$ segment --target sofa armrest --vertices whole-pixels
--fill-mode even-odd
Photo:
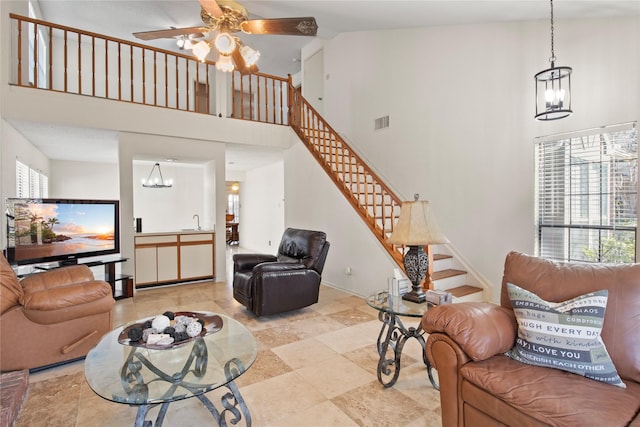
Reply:
[[[257,265],[264,262],[273,262],[277,260],[276,256],[268,254],[254,254],[242,253],[240,254],[236,254],[233,256],[234,274],[239,271],[250,271]]]
[[[441,333],[446,335],[453,341],[474,361],[485,360],[497,354],[504,353],[513,347],[517,336],[517,325],[512,311],[491,303],[470,303],[444,304],[426,311],[421,321],[422,329],[428,333]]]
[[[67,285],[80,283],[94,280],[94,275],[90,268],[85,265],[74,265],[53,269],[28,276],[21,280],[21,285],[25,293],[29,292],[33,293],[67,286]]]
[[[278,272],[282,272],[300,270],[304,270],[308,268],[305,265],[300,263],[278,262],[266,262],[256,265],[253,269],[253,273],[256,274]]]
[[[73,284],[62,287],[57,287],[33,292],[27,289],[21,299],[21,303],[25,310],[53,311],[54,310],[65,309],[99,300],[105,297],[111,297],[112,291],[110,286],[107,282],[95,280],[92,280],[81,283]]]

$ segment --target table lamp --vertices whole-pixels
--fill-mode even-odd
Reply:
[[[412,290],[402,296],[403,300],[419,303],[426,301],[426,296],[421,287],[422,280],[428,275],[428,257],[424,250],[425,245],[449,243],[448,239],[442,234],[431,213],[429,201],[418,201],[419,195],[415,193],[413,201],[402,202],[400,215],[397,223],[387,242],[399,246],[408,246],[409,249],[404,256],[403,261],[405,272],[412,284]]]

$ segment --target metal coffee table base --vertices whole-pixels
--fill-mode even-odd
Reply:
[[[223,427],[228,427],[228,422],[235,426],[241,421],[244,415],[245,426],[251,427],[251,418],[250,413],[235,383],[232,381],[225,385],[230,391],[224,394],[221,399],[222,406],[224,409],[220,412],[211,401],[203,394],[195,395],[210,412],[214,418],[218,426]],[[160,410],[156,418],[155,424],[151,421],[146,419],[147,414],[150,409],[157,405],[143,405],[139,406],[134,426],[137,427],[162,427],[168,407],[171,402],[166,402],[161,404]]]
[[[146,419],[149,410],[160,404],[161,408],[156,418],[155,427],[162,427],[169,404],[174,401],[169,399],[177,396],[177,390],[183,388],[191,392],[193,397],[197,397],[213,416],[220,427],[227,427],[227,417],[233,426],[237,425],[243,418],[247,427],[251,427],[251,418],[250,413],[233,379],[246,370],[240,360],[235,358],[225,362],[224,371],[227,383],[223,386],[230,390],[221,397],[221,404],[224,409],[220,412],[206,396],[202,384],[184,381],[188,374],[192,373],[195,377],[200,378],[205,374],[207,367],[208,352],[206,344],[202,338],[198,338],[194,343],[190,354],[181,371],[171,374],[164,372],[153,364],[149,359],[132,347],[130,352],[121,369],[121,382],[128,395],[139,401],[147,401],[150,383],[145,382],[140,372],[144,366],[158,376],[152,382],[161,380],[170,385],[165,394],[167,400],[162,403],[154,404],[143,404],[139,406],[134,427],[153,427],[152,421]]]
[[[418,328],[412,327],[407,329],[397,315],[384,311],[380,311],[377,316],[382,323],[382,327],[377,340],[377,348],[380,358],[378,363],[377,372],[378,380],[386,388],[393,386],[396,382],[399,376],[401,367],[401,357],[404,345],[408,339],[414,338],[418,341],[422,348],[422,353],[423,361],[427,369],[428,376],[431,383],[434,388],[439,390],[439,386],[433,378],[432,367],[425,353],[425,347],[424,332],[419,324]],[[392,358],[387,358],[388,351],[391,353]]]

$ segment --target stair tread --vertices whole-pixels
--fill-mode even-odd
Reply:
[[[434,254],[433,257],[434,260],[440,260],[447,259],[451,259],[452,257],[451,255],[443,254]]]
[[[450,292],[454,297],[459,298],[479,292],[481,292],[484,290],[481,288],[468,285],[464,285],[454,288],[448,289],[447,292]]]
[[[446,269],[444,270],[436,271],[431,274],[431,279],[433,280],[437,280],[460,275],[466,274],[467,272],[462,270],[450,269]]]

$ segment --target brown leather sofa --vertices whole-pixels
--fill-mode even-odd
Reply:
[[[429,334],[425,353],[437,370],[439,378],[443,426],[640,426],[640,264],[612,266],[553,262],[513,252],[506,257],[500,305],[485,303],[461,303],[435,307],[423,315],[421,326]],[[515,345],[517,326],[505,283],[513,283],[536,294],[546,301],[560,302],[594,291],[608,289],[608,299],[601,337],[626,388],[618,387],[559,370],[521,363],[503,355]]]
[[[84,357],[88,352],[112,326],[112,312],[115,302],[112,296],[110,285],[103,281],[94,280],[93,272],[85,265],[70,266],[30,275],[20,281],[2,254],[0,255],[0,370],[5,371],[40,368]]]
[[[233,258],[234,266],[233,297],[258,316],[280,313],[302,308],[317,302],[322,273],[330,245],[324,232],[289,228],[284,233],[276,256],[268,254],[235,254]]]

